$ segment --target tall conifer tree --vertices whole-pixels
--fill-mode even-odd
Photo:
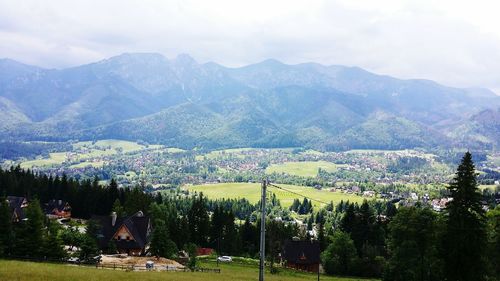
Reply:
[[[472,159],[471,153],[466,152],[455,174],[455,176],[448,188],[451,194],[453,200],[447,204],[445,215],[446,226],[443,237],[443,254],[445,266],[444,270],[448,281],[479,281],[485,279],[485,256],[486,237],[485,214],[481,204],[481,195],[477,187],[475,168]]]
[[[8,203],[4,198],[0,198],[0,257],[9,254],[11,249],[13,233],[12,232],[12,215]]]

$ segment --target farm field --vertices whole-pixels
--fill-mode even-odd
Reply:
[[[204,195],[211,199],[234,198],[246,198],[252,203],[257,203],[260,198],[261,187],[260,183],[223,183],[219,184],[211,184],[188,186],[182,187],[192,192],[203,192]],[[341,200],[361,203],[365,198],[357,195],[347,194],[339,192],[331,192],[327,190],[318,190],[311,187],[290,185],[277,184],[277,185],[311,198],[322,201],[327,202],[333,201],[335,203]],[[277,189],[270,186],[268,190],[273,192],[281,202],[282,206],[289,207],[295,198],[302,200],[300,196]],[[317,202],[313,202],[313,205],[321,205]]]
[[[299,176],[306,177],[316,177],[320,168],[328,172],[335,172],[340,165],[335,164],[330,162],[322,161],[305,161],[301,162],[287,162],[280,164],[274,164],[266,168],[266,174],[277,173],[282,173]]]
[[[237,280],[254,280],[258,279],[258,268],[255,266],[251,266],[236,264],[221,264],[221,273],[181,272],[130,272],[107,269],[98,269],[91,267],[81,267],[69,265],[26,262],[0,260],[0,280],[25,281],[39,280],[62,281],[72,280],[73,281],[83,281],[104,280],[108,281],[137,280],[151,281],[158,280],[165,280],[194,281],[201,280],[205,281],[212,280],[222,281]],[[284,270],[276,275],[266,274],[266,280],[288,280],[292,281],[311,280],[316,280],[316,274],[294,272],[288,270]],[[370,280],[366,279],[347,278],[327,276],[321,276],[321,280],[330,281],[343,281]],[[215,263],[209,262],[205,262],[200,265],[206,267],[215,268]]]
[[[39,159],[27,161],[26,161],[20,164],[21,168],[31,168],[35,166],[39,167],[50,166],[59,165],[63,163],[66,159],[66,152],[58,152],[56,153],[50,153],[48,158]]]
[[[87,166],[102,167],[104,161],[92,161],[92,159],[113,155],[119,153],[123,153],[138,152],[145,149],[158,149],[164,147],[160,145],[152,145],[146,146],[134,142],[119,140],[108,139],[106,140],[100,140],[95,142],[87,141],[79,142],[72,144],[73,148],[73,151],[49,153],[49,157],[27,161],[21,163],[21,168],[44,167],[49,167],[61,165],[65,162],[71,162],[70,168],[82,168]]]

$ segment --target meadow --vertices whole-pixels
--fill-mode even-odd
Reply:
[[[213,280],[221,281],[238,280],[258,280],[258,267],[254,266],[239,264],[220,264],[221,273],[181,272],[128,272],[119,270],[105,269],[97,269],[93,267],[82,267],[70,265],[39,263],[14,261],[0,260],[0,280],[19,281],[31,280],[50,281],[64,281],[68,280],[77,281],[83,280],[87,281],[102,280],[110,281],[137,280],[151,281],[160,280],[199,281],[198,280],[208,281]],[[316,280],[316,274],[297,272],[289,270],[283,270],[278,274],[273,275],[267,272],[265,278],[270,281],[287,280],[293,281],[310,280]],[[342,281],[371,280],[369,279],[351,278],[337,277],[322,275],[320,280],[331,281]],[[212,262],[205,262],[200,266],[214,268],[217,266]]]
[[[257,203],[261,195],[261,183],[221,183],[219,184],[210,184],[187,186],[182,187],[192,192],[203,192],[204,195],[211,199],[234,198],[234,199],[245,198],[252,203]],[[311,187],[279,184],[277,185],[307,197],[326,202],[334,201],[334,204],[341,201],[341,200],[360,203],[366,198],[356,195],[343,193],[338,191],[334,192],[327,190],[318,190]],[[273,192],[281,202],[282,206],[289,207],[295,198],[302,200],[300,196],[269,186],[268,191]],[[322,205],[317,202],[313,202],[313,205]]]
[[[71,163],[70,168],[83,168],[87,166],[102,167],[104,162],[98,158],[121,153],[126,153],[137,152],[146,149],[158,149],[164,147],[160,145],[151,145],[147,146],[129,141],[108,139],[94,142],[88,141],[77,142],[72,144],[74,150],[65,152],[59,152],[49,153],[49,157],[21,162],[21,168],[46,167],[52,167],[60,165],[66,162]]]

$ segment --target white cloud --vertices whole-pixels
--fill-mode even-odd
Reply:
[[[500,79],[496,78],[500,70],[500,18],[496,15],[500,7],[495,1],[400,1],[396,0],[366,1],[341,0],[335,1],[229,1],[119,1],[64,1],[14,1],[0,0],[0,57],[7,57],[47,67],[65,67],[94,61],[124,52],[158,52],[170,57],[187,52],[200,61],[213,61],[232,66],[252,63],[271,57],[290,63],[313,61],[325,64],[337,64],[356,65],[372,71],[404,78],[425,78],[456,86],[477,86],[488,87],[500,92]]]

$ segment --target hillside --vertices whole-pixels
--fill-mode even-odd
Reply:
[[[403,148],[447,146],[490,148],[499,144],[496,127],[490,121],[500,119],[500,97],[485,89],[462,89],[447,87],[428,80],[403,80],[371,73],[356,67],[328,66],[312,63],[289,65],[273,60],[238,68],[228,68],[215,63],[200,64],[186,54],[170,60],[158,54],[135,53],[125,54],[94,63],[66,69],[50,70],[26,65],[10,60],[0,60],[0,109],[0,137],[5,140],[61,140],[74,139],[87,140],[109,138],[146,141],[184,148],[267,147],[303,146],[326,150],[344,150],[356,148],[398,149]]]

